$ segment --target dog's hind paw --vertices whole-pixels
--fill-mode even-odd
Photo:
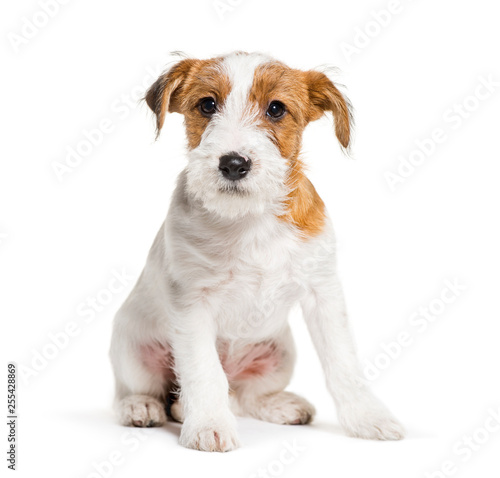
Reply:
[[[148,427],[161,426],[166,423],[167,419],[164,404],[156,398],[145,395],[131,395],[123,399],[119,402],[118,409],[120,423],[127,426],[144,427]]]

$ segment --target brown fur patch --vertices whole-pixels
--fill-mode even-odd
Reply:
[[[349,146],[351,135],[351,115],[348,103],[333,83],[322,72],[295,70],[275,60],[257,67],[248,100],[250,109],[256,108],[260,118],[259,127],[266,129],[279,150],[283,158],[289,162],[290,171],[288,181],[291,191],[287,197],[286,212],[280,218],[298,228],[304,237],[314,236],[322,231],[325,220],[325,206],[314,187],[304,174],[302,164],[299,158],[303,130],[309,122],[319,119],[326,111],[331,111],[335,118],[335,130],[337,138],[345,149]],[[184,114],[189,148],[197,148],[210,119],[202,115],[198,109],[199,100],[205,97],[214,97],[218,105],[223,105],[231,90],[231,85],[228,77],[221,67],[224,58],[216,58],[208,60],[197,60],[187,59],[180,62],[155,82],[146,95],[146,101],[157,116],[157,135],[161,129],[166,111]],[[273,119],[265,114],[271,101],[279,101],[285,105],[286,113],[282,118]]]
[[[157,120],[156,131],[158,136],[162,128],[167,111],[176,111],[176,93],[192,68],[200,61],[198,60],[185,59],[175,65],[167,72],[161,75],[148,90],[144,98],[148,105],[155,114]]]
[[[310,101],[311,106],[310,111],[309,121],[313,121],[321,117],[325,111],[331,111],[335,119],[335,129],[336,135],[339,141],[344,148],[348,148],[351,137],[351,127],[352,119],[349,103],[327,76],[320,72],[314,71],[308,71],[303,73],[305,74],[305,80],[308,85]]]
[[[319,234],[323,229],[325,222],[325,206],[321,198],[310,181],[303,172],[303,166],[298,158],[296,164],[292,167],[289,179],[289,185],[292,189],[288,195],[286,213],[279,218],[298,228],[304,238],[312,237]]]
[[[200,143],[201,137],[211,119],[202,115],[198,109],[199,100],[206,97],[213,97],[216,101],[219,108],[223,105],[231,90],[231,86],[230,81],[226,74],[221,67],[222,58],[218,58],[210,60],[204,60],[196,69],[192,70],[184,82],[179,93],[179,112],[184,115],[189,148],[194,150]]]
[[[343,147],[347,148],[350,141],[352,120],[348,102],[327,76],[321,72],[295,70],[277,61],[261,65],[256,69],[250,94],[249,101],[256,104],[262,112],[263,120],[260,125],[269,129],[283,157],[288,158],[294,157],[300,152],[302,132],[307,124],[318,119],[327,111],[331,111],[335,118],[335,129],[337,138]],[[283,118],[274,121],[264,115],[271,101],[279,101],[285,105],[287,113]]]
[[[269,131],[273,140],[279,149],[282,156],[289,159],[297,156],[300,151],[302,132],[307,124],[307,117],[309,105],[309,99],[307,86],[302,80],[302,72],[290,68],[278,62],[271,62],[257,67],[249,97],[249,101],[257,106],[262,115],[259,125]],[[265,115],[271,101],[279,101],[285,105],[287,112],[281,119],[274,120]]]
[[[324,74],[318,72],[294,70],[278,62],[273,62],[257,67],[249,99],[263,112],[260,126],[267,129],[280,151],[281,155],[289,160],[290,170],[288,184],[291,189],[287,199],[286,212],[280,218],[298,228],[304,238],[315,236],[322,231],[325,221],[325,206],[312,184],[303,172],[303,165],[299,158],[302,134],[306,125],[322,116],[325,111],[332,111],[335,117],[336,133],[342,146],[348,147],[350,135],[350,115],[348,105],[338,90]],[[287,112],[281,119],[274,120],[264,115],[271,101],[279,101],[285,105]]]
[[[193,149],[199,145],[203,133],[210,120],[199,112],[198,105],[201,99],[207,97],[213,97],[218,104],[222,105],[229,94],[231,86],[228,78],[220,67],[223,58],[216,58],[208,60],[200,60],[186,59],[178,63],[170,70],[161,76],[149,89],[145,98],[147,103],[157,116],[157,136],[163,125],[166,112],[177,112],[184,115],[189,148]]]

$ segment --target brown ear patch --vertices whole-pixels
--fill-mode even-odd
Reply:
[[[200,143],[201,137],[209,122],[208,118],[201,115],[198,106],[201,99],[205,97],[213,97],[218,105],[223,105],[232,88],[226,73],[221,69],[222,57],[206,60],[186,59],[176,64],[168,71],[159,77],[147,92],[144,99],[155,114],[157,122],[156,134],[157,138],[164,123],[166,112],[176,112],[184,115],[187,138],[189,148],[193,149]]]
[[[168,71],[160,76],[147,91],[144,99],[153,112],[155,113],[157,122],[156,127],[156,135],[158,136],[163,125],[166,113],[169,112],[179,112],[177,95],[178,91],[187,77],[191,69],[196,65],[199,60],[185,59],[176,64]]]
[[[286,213],[278,218],[295,226],[300,232],[304,238],[308,238],[318,235],[323,229],[325,222],[325,205],[309,179],[305,175],[302,170],[302,166],[299,159],[291,170],[289,181],[291,191],[288,195],[286,203]]]
[[[309,90],[309,95],[311,106],[309,121],[313,121],[320,118],[325,111],[331,111],[335,119],[335,129],[336,135],[339,141],[344,148],[348,148],[350,143],[351,135],[352,116],[349,103],[326,75],[320,72],[313,71],[309,71],[304,73],[306,74],[306,80]]]

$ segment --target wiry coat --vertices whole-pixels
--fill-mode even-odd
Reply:
[[[116,403],[122,424],[140,426],[160,425],[166,420],[165,403],[173,391],[177,397],[169,413],[183,424],[180,441],[185,446],[203,450],[225,451],[237,447],[234,414],[247,415],[277,423],[306,423],[311,420],[315,409],[303,398],[284,391],[292,374],[295,352],[287,319],[291,307],[299,301],[325,373],[327,385],[336,403],[341,423],[349,434],[366,438],[397,439],[403,436],[402,428],[363,383],[349,330],[341,288],[336,274],[334,234],[324,205],[304,173],[299,155],[303,128],[326,111],[333,111],[337,136],[343,147],[349,144],[351,122],[348,104],[332,82],[323,73],[294,70],[264,55],[237,53],[209,60],[182,60],[157,80],[145,98],[157,117],[158,132],[168,110],[184,114],[189,147],[187,168],[180,174],[167,217],[156,237],[140,279],[116,316],[111,351],[116,381]],[[252,163],[247,177],[231,182],[220,173],[219,159],[231,152]],[[211,98],[218,108],[209,116],[200,111],[200,99]],[[279,101],[285,112],[278,118],[270,117],[268,107],[274,101]]]

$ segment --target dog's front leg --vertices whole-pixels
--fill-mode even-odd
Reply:
[[[180,386],[180,403],[182,404],[184,420],[180,437],[180,444],[186,447],[206,451],[228,451],[238,447],[238,441],[236,433],[236,420],[229,408],[228,387],[228,382],[220,361],[216,347],[216,339],[215,328],[212,317],[204,308],[200,307],[185,315],[176,327],[172,344],[175,360],[176,373]]]
[[[404,437],[404,429],[365,384],[360,371],[354,344],[349,327],[341,285],[335,273],[332,273],[330,277],[312,286],[301,304],[307,325],[325,373],[327,386],[336,404],[340,423],[349,435],[369,439],[396,440]]]

